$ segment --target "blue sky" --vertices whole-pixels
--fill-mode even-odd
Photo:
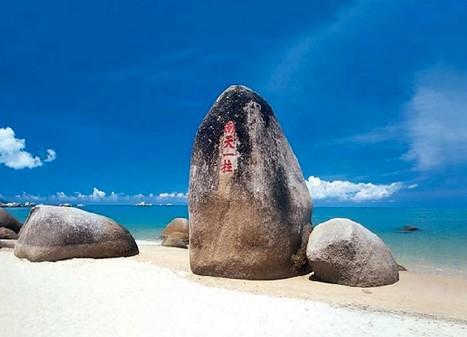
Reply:
[[[467,4],[463,1],[299,1],[291,3],[264,1],[219,2],[91,1],[76,1],[24,1],[2,2],[0,9],[0,193],[6,199],[81,200],[88,202],[183,201],[186,194],[191,147],[197,127],[217,96],[230,84],[245,84],[262,94],[272,105],[299,160],[317,205],[467,206],[467,22]]]

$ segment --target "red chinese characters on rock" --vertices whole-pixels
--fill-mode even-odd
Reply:
[[[236,131],[235,124],[233,121],[229,121],[224,127],[224,134],[233,135],[234,135]]]
[[[224,148],[227,149],[235,149],[235,139],[233,135],[225,135],[224,142]]]
[[[221,172],[224,173],[233,173],[233,165],[230,159],[223,159],[223,163],[221,165]]]
[[[233,173],[235,169],[236,160],[237,152],[237,139],[235,123],[232,121],[230,121],[225,124],[222,145],[223,146],[222,151],[222,158],[220,168],[221,173]]]

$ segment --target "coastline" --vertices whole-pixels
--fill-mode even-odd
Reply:
[[[467,260],[463,257],[467,256],[467,222],[467,209],[432,209],[385,207],[314,207],[312,221],[315,226],[332,218],[341,217],[348,218],[363,224],[381,238],[391,250],[397,262],[413,272],[419,273],[452,276],[467,278]],[[129,230],[135,239],[141,244],[153,243],[160,233],[173,218],[188,216],[187,206],[161,207],[141,207],[116,205],[88,205],[84,209],[116,220]],[[25,221],[29,209],[7,209],[20,221]],[[421,230],[414,233],[401,233],[398,228],[407,223],[415,224]]]
[[[187,279],[203,285],[257,294],[324,302],[339,306],[352,307],[368,310],[387,312],[395,312],[404,314],[425,316],[430,318],[459,321],[467,323],[467,297],[462,295],[467,293],[467,280],[461,277],[420,273],[408,271],[400,272],[400,280],[396,284],[380,287],[364,288],[344,286],[309,280],[311,274],[285,279],[263,281],[239,280],[195,275],[190,271],[189,264],[188,250],[154,245],[148,246],[140,245],[140,254],[133,258],[138,261],[169,269]]]
[[[282,335],[313,336],[396,336],[400,335],[421,336],[435,336],[467,336],[467,300],[464,295],[467,291],[467,280],[460,278],[402,272],[400,281],[393,285],[377,288],[354,288],[311,281],[308,275],[275,281],[258,281],[236,280],[193,275],[189,269],[188,250],[184,249],[163,247],[156,244],[146,245],[139,242],[140,255],[128,258],[102,259],[75,259],[57,262],[33,263],[15,258],[12,249],[0,248],[0,272],[6,285],[0,291],[0,324],[17,336],[83,335],[116,336],[139,336],[183,334],[201,336],[233,335],[276,336]]]

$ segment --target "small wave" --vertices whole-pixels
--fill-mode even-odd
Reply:
[[[136,240],[137,245],[140,246],[157,245],[161,245],[161,240]]]

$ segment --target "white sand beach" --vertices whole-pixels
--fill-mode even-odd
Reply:
[[[58,262],[33,263],[17,259],[10,249],[0,249],[0,272],[4,285],[0,291],[0,323],[3,336],[175,336],[339,336],[467,336],[467,302],[466,297],[467,281],[459,279],[456,284],[437,284],[441,293],[404,294],[417,279],[403,274],[399,284],[388,287],[363,289],[324,284],[307,280],[307,276],[285,280],[271,281],[244,281],[195,276],[188,271],[188,250],[154,246],[140,246],[141,255],[131,258],[103,259],[76,259]],[[432,311],[433,317],[420,314],[420,308],[428,304],[420,298],[433,298],[432,301],[442,308],[426,308],[425,315]],[[400,310],[396,310],[392,302],[399,302]],[[444,311],[449,305],[453,305],[451,311]]]

